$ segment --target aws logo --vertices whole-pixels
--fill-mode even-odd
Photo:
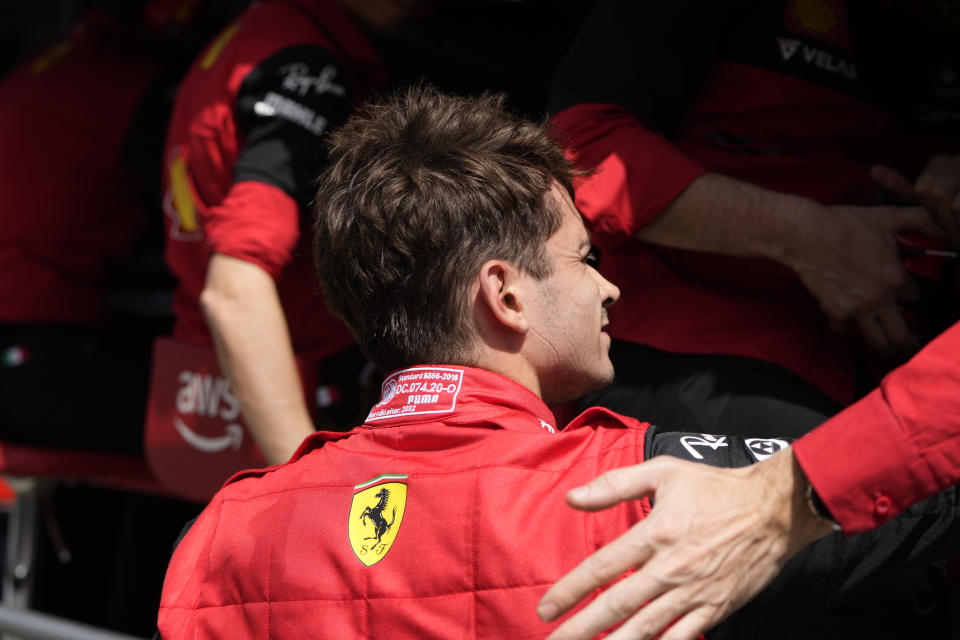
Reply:
[[[404,514],[407,492],[406,475],[385,474],[364,483],[355,486],[348,521],[348,535],[351,546],[358,559],[368,568],[384,558],[396,539]]]

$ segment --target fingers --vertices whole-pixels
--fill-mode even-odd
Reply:
[[[892,348],[897,352],[912,352],[918,349],[917,342],[911,333],[898,307],[894,304],[889,304],[882,308],[877,315],[878,321]]]
[[[621,626],[608,636],[608,640],[646,640],[656,637],[663,629],[688,612],[691,608],[696,606],[684,592],[679,590],[666,593],[644,606],[640,612],[624,622]],[[699,631],[689,636],[685,625],[678,630],[673,630],[681,621],[677,621],[670,629],[677,638],[695,638]]]
[[[538,615],[547,622],[554,619],[569,609],[583,597],[597,588],[608,583],[629,569],[642,566],[651,556],[654,550],[644,539],[643,532],[646,527],[644,521],[637,524],[613,542],[605,546],[582,562],[577,567],[554,584],[543,596],[538,607]],[[606,597],[612,589],[597,598],[604,601],[599,607],[609,606],[615,603]],[[651,597],[649,588],[640,593],[639,604]],[[589,614],[567,629],[578,627],[590,619],[593,614]],[[570,637],[582,637],[561,635],[557,638]],[[613,623],[609,622],[604,626],[600,630]],[[601,618],[607,620],[608,616]]]
[[[718,615],[715,609],[708,609],[705,607],[701,607],[692,611],[680,619],[661,636],[659,640],[694,640],[702,633],[715,626],[721,621],[721,616]]]
[[[892,229],[895,232],[906,230],[916,231],[925,236],[932,238],[942,238],[944,235],[944,230],[930,214],[925,208],[921,207],[893,207],[894,214],[891,219]]]
[[[570,505],[578,509],[591,511],[606,508],[624,500],[637,499],[650,495],[655,491],[660,477],[665,472],[664,467],[678,462],[663,457],[637,465],[611,470],[596,478],[587,485],[570,490],[567,494],[567,500]]]
[[[921,292],[914,278],[907,274],[905,276],[897,294],[898,300],[911,301],[915,301],[919,300],[921,296]]]
[[[948,239],[956,245],[960,239],[960,208],[955,205],[960,196],[960,157],[940,156],[934,157],[918,178],[915,185],[915,190],[918,200],[934,212],[940,224],[946,232]]]
[[[890,303],[873,312],[858,317],[858,323],[865,342],[874,350],[884,355],[891,355],[895,353],[911,353],[917,350],[919,346],[917,341],[910,331],[901,313],[895,304]]]
[[[902,173],[886,165],[879,164],[871,167],[869,172],[872,179],[881,187],[892,193],[904,202],[915,202],[917,197],[912,184]]]
[[[549,636],[549,640],[570,640],[582,638],[591,638],[614,624],[634,614],[640,607],[666,590],[666,585],[653,574],[645,571],[641,571],[625,578],[602,593],[586,607],[568,620]],[[675,598],[669,598],[665,606],[659,598],[646,606],[639,615],[639,621],[633,619],[629,622],[632,630],[628,636],[614,634],[609,637],[644,639],[653,637],[657,633],[682,611],[670,613],[679,608],[674,603]]]
[[[868,346],[872,349],[882,354],[888,354],[892,349],[884,331],[875,314],[869,314],[864,316],[858,317],[857,323],[860,329],[861,334]]]

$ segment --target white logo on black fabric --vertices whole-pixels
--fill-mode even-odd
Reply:
[[[784,61],[789,61],[795,54],[799,48],[800,44],[800,41],[796,40],[782,38],[778,38],[778,42],[781,55]]]
[[[318,75],[311,75],[309,66],[304,63],[291,63],[280,68],[279,73],[284,76],[282,83],[283,88],[302,97],[307,95],[311,90],[317,95],[330,94],[340,97],[345,96],[346,91],[343,86],[334,82],[338,69],[332,64],[325,65]]]
[[[843,76],[851,80],[856,80],[858,76],[857,66],[854,62],[842,58],[827,51],[808,44],[803,44],[798,40],[783,38],[777,38],[781,56],[784,62],[792,60],[798,51],[802,51],[802,61],[807,65],[819,68],[830,73]]]
[[[293,100],[272,92],[267,92],[263,100],[254,103],[254,112],[258,115],[264,117],[279,117],[295,124],[318,136],[322,134],[326,128],[328,123],[327,119],[313,110]]]
[[[745,443],[751,454],[755,457],[757,461],[762,461],[767,459],[777,452],[785,448],[789,445],[785,440],[777,439],[769,439],[754,438],[750,439],[746,439]]]
[[[703,460],[703,456],[694,447],[708,447],[714,450],[714,451],[722,447],[727,447],[726,436],[716,436],[708,434],[701,434],[697,436],[684,436],[679,439],[681,443],[694,459]]]

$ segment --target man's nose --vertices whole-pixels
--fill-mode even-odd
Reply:
[[[599,276],[602,281],[601,291],[604,297],[603,307],[608,307],[614,304],[620,298],[620,291],[618,287],[602,276]]]

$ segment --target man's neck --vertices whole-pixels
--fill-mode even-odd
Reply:
[[[468,366],[484,369],[498,374],[510,379],[527,388],[538,397],[543,399],[542,390],[539,377],[527,359],[520,353],[514,353],[497,350],[483,345],[477,352],[474,357],[463,363]]]

